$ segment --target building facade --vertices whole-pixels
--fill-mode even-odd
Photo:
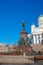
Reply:
[[[7,48],[6,44],[2,43],[0,43],[0,52],[8,52],[8,46]]]
[[[43,15],[40,15],[38,19],[38,27],[37,27],[33,24],[31,27],[31,33],[33,36],[33,43],[36,44],[43,43]]]

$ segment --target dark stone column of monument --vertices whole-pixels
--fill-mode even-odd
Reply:
[[[28,34],[25,29],[25,24],[26,26],[25,22],[22,22],[22,32],[20,34],[21,37],[24,38],[25,42],[25,46],[29,45],[28,44],[27,38],[27,34]]]

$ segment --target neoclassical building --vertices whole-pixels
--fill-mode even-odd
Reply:
[[[40,15],[38,19],[38,27],[37,27],[33,24],[31,27],[31,33],[33,36],[33,43],[36,44],[43,43],[43,15]]]

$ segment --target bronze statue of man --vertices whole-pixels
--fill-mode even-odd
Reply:
[[[23,20],[22,25],[23,30],[25,30],[25,22]]]

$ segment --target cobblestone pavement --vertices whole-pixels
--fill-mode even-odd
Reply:
[[[0,63],[0,65],[43,65],[43,61],[42,63],[40,62],[36,63],[30,64],[17,64],[13,63],[15,64],[7,63]]]
[[[33,61],[29,60],[26,59],[21,56],[0,56],[0,65],[43,65],[43,60],[41,61],[36,62],[36,60],[34,64]],[[17,63],[17,61],[18,61],[18,62]],[[7,64],[7,62],[8,62],[8,63]],[[23,62],[23,63],[22,64],[22,62]]]
[[[22,56],[0,56],[0,63],[34,63],[34,60],[30,60],[25,58]]]

